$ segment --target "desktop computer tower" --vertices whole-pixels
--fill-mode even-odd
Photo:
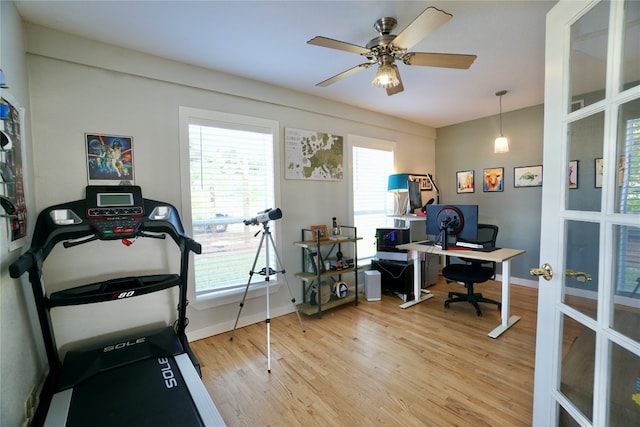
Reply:
[[[378,259],[382,259],[400,261],[408,261],[408,251],[396,248],[397,246],[411,242],[410,241],[410,233],[409,229],[399,228],[378,228],[376,231],[376,255]]]
[[[402,217],[394,220],[399,225],[403,225],[403,227],[389,228],[380,228],[376,229],[376,246],[377,251],[376,258],[381,259],[400,261],[409,261],[408,251],[397,249],[397,246],[412,242],[427,240],[426,227],[426,219],[423,217]]]

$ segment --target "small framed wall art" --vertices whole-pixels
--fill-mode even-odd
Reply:
[[[432,184],[428,176],[429,175],[417,174],[409,174],[409,180],[411,181],[418,182],[419,184],[419,191],[431,191],[432,189]]]
[[[523,187],[535,187],[542,186],[542,165],[538,165],[534,166],[514,167],[514,187],[518,188]]]
[[[603,158],[596,158],[594,159],[595,177],[595,188],[602,188],[603,184]]]
[[[499,167],[497,168],[488,168],[484,169],[483,176],[483,192],[503,192],[503,174],[504,168]]]
[[[423,191],[430,191],[432,190],[432,186],[430,181],[428,177],[424,176],[420,177],[419,176],[420,190]]]
[[[463,193],[473,193],[475,188],[474,175],[474,170],[469,170],[467,171],[460,171],[456,172],[456,188],[458,194]]]
[[[568,188],[571,189],[577,189],[578,187],[578,160],[573,160],[569,162],[568,171]]]

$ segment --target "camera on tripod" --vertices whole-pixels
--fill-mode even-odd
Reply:
[[[257,225],[265,223],[271,220],[276,220],[282,218],[282,211],[278,208],[270,208],[260,212],[259,212],[257,216],[253,218],[244,220],[243,223],[246,225]]]

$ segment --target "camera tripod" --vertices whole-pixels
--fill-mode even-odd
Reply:
[[[266,288],[266,312],[267,356],[268,373],[271,373],[271,354],[270,331],[270,294],[269,290],[270,280],[270,276],[281,273],[287,288],[299,322],[303,333],[305,332],[299,312],[295,304],[296,300],[294,298],[286,277],[285,272],[276,249],[267,221],[262,223],[263,228],[260,243],[255,256],[243,297],[240,303],[239,309],[230,340],[233,340],[233,333],[235,332],[241,312],[245,302],[248,290],[252,280],[261,250],[265,243],[266,266],[256,273],[265,276]],[[273,248],[276,260],[276,268],[280,268],[280,270],[274,270],[269,266],[270,258],[269,245]],[[259,230],[254,237],[260,233]]]

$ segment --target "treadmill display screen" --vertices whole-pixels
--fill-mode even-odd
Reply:
[[[114,206],[133,206],[134,199],[133,194],[129,193],[97,193],[97,206],[101,207]]]

